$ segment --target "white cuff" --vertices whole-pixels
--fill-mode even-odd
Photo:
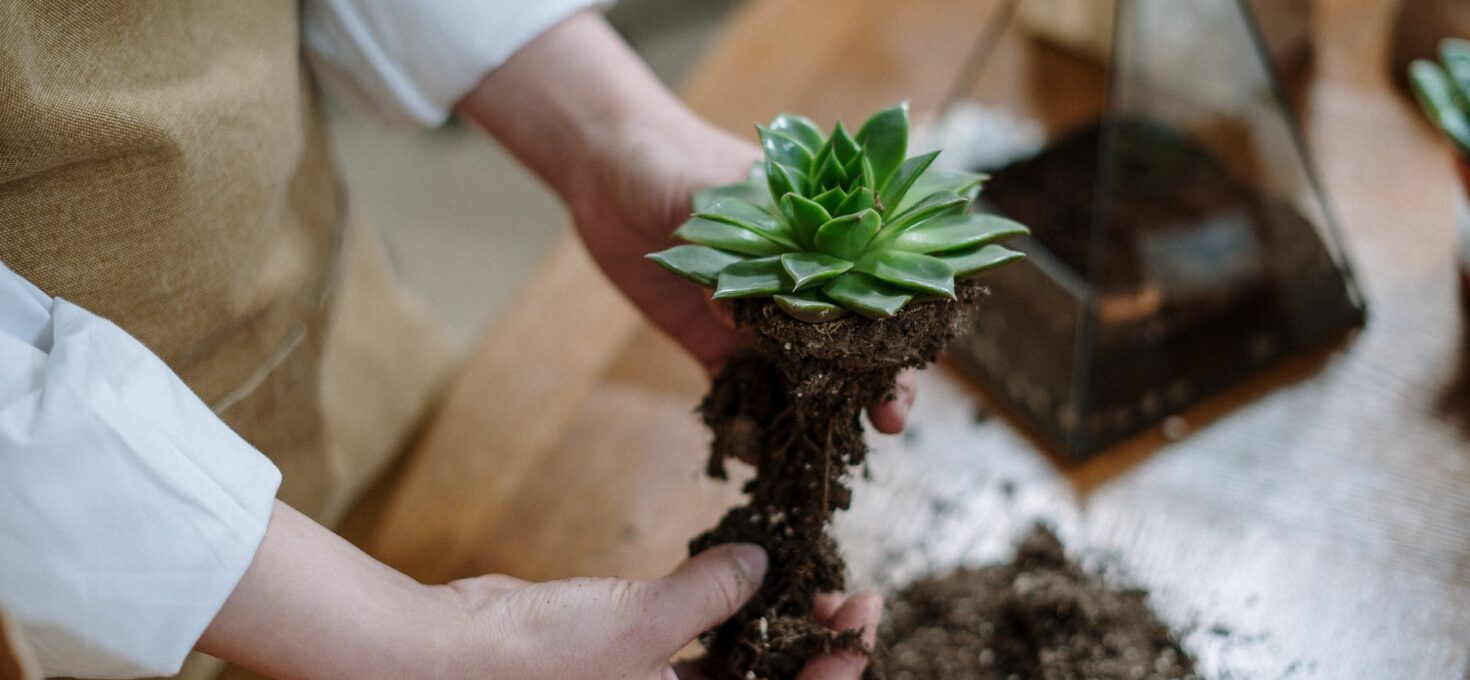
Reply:
[[[391,121],[412,121],[428,127],[444,123],[453,108],[483,77],[536,37],[579,10],[613,4],[610,0],[437,0],[416,3],[397,0],[308,0],[303,7],[303,38],[310,61],[324,90],[331,96],[373,110]]]
[[[6,363],[0,405],[0,598],[46,675],[115,678],[174,674],[249,566],[267,525],[281,477],[275,466],[216,417],[156,356],[116,326],[58,298],[50,304],[51,336],[32,343],[16,334],[0,332],[0,355]],[[13,276],[0,265],[0,277]]]

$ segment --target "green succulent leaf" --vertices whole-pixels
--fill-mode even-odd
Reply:
[[[1421,106],[1429,116],[1452,141],[1459,146],[1463,153],[1470,154],[1470,115],[1456,103],[1456,89],[1443,69],[1435,63],[1425,60],[1417,60],[1411,66],[1411,78]]]
[[[870,275],[878,279],[910,290],[954,298],[954,269],[947,263],[937,258],[922,254],[902,251],[875,251],[863,255],[852,267],[853,271]]]
[[[858,130],[854,139],[863,147],[872,165],[873,176],[868,186],[881,187],[903,162],[907,151],[909,130],[908,106],[906,102],[874,114]]]
[[[896,213],[898,208],[904,197],[918,178],[924,173],[938,156],[939,151],[909,158],[902,162],[893,174],[882,186],[879,195],[881,203],[889,213]]]
[[[814,239],[816,249],[829,255],[854,262],[862,254],[877,233],[882,218],[875,211],[870,209],[859,213],[834,218],[819,228]]]
[[[843,181],[843,185],[850,191],[862,185],[864,178],[864,167],[863,169],[864,157],[863,152],[860,151],[858,155],[854,157],[844,165],[843,170],[844,177]]]
[[[788,222],[751,203],[737,199],[723,199],[710,206],[707,210],[695,214],[695,217],[721,222],[753,231],[789,249],[801,249],[794,232]]]
[[[831,219],[830,213],[819,203],[794,193],[789,193],[782,197],[781,204],[782,211],[792,226],[797,241],[805,248],[812,247],[814,237],[817,229]]]
[[[809,119],[802,116],[782,113],[776,116],[770,125],[770,129],[784,133],[802,144],[814,155],[819,152],[824,143],[825,136],[817,125]]]
[[[774,300],[779,307],[798,320],[810,323],[816,323],[834,320],[845,316],[849,313],[847,309],[833,302],[819,291],[805,291],[803,292],[774,296]]]
[[[812,166],[813,154],[798,140],[784,133],[761,126],[757,126],[759,136],[767,159],[806,173]]]
[[[910,188],[903,199],[897,203],[895,212],[901,212],[927,197],[939,192],[947,192],[963,196],[968,200],[973,198],[974,190],[984,182],[986,176],[969,173],[935,170],[931,168],[922,174]]]
[[[713,187],[695,192],[691,198],[694,213],[706,212],[710,206],[719,201],[728,198],[739,199],[766,208],[770,207],[772,198],[765,187],[756,181],[748,181]]]
[[[1462,110],[1470,115],[1470,40],[1455,38],[1449,38],[1441,41],[1441,61],[1451,81],[1458,89],[1458,102]]]
[[[742,254],[756,256],[769,256],[781,254],[789,249],[749,229],[700,217],[693,217],[674,231],[674,236],[687,242]]]
[[[853,262],[821,253],[811,252],[801,252],[797,253],[787,253],[781,256],[781,264],[793,283],[792,289],[798,291],[812,284],[822,282],[840,275],[853,267]]]
[[[771,160],[766,160],[766,175],[769,192],[769,200],[777,200],[786,193],[799,192],[804,182],[795,171]]]
[[[896,313],[914,297],[909,292],[868,275],[850,271],[834,279],[823,287],[822,291],[826,296],[848,308],[866,316],[881,318],[889,317]]]
[[[844,166],[858,156],[861,151],[861,147],[846,130],[839,120],[835,125],[829,142],[832,144],[833,154],[840,166]]]
[[[998,245],[987,245],[967,250],[935,254],[934,257],[943,261],[954,270],[956,279],[975,275],[1013,261],[1024,259],[1024,254]]]
[[[816,175],[813,186],[815,188],[821,188],[825,187],[834,188],[840,187],[845,184],[846,173],[834,154],[827,156],[820,169],[815,169]]]
[[[718,275],[716,291],[713,297],[717,299],[728,299],[769,295],[790,291],[792,287],[790,280],[781,264],[781,257],[764,257],[734,263],[724,268]]]
[[[948,191],[940,191],[929,195],[915,204],[892,216],[884,229],[885,233],[895,235],[910,227],[933,217],[963,211],[970,201],[967,197]]]
[[[873,191],[865,186],[852,191],[838,207],[834,213],[836,215],[845,215],[860,212],[874,207],[875,199]]]
[[[847,194],[840,188],[834,187],[823,192],[814,197],[812,200],[820,205],[830,213],[835,213],[840,205],[846,200]]]
[[[714,287],[721,271],[731,264],[745,260],[744,256],[704,246],[694,245],[679,245],[660,252],[650,254],[646,257],[673,273],[703,286]]]
[[[995,244],[1028,232],[1024,226],[998,216],[965,214],[983,178],[974,174],[937,171],[932,167],[938,152],[906,158],[910,123],[905,103],[873,114],[853,135],[838,121],[829,136],[805,117],[783,114],[758,129],[765,158],[753,166],[749,180],[693,194],[694,214],[674,234],[687,243],[647,256],[676,275],[715,289],[715,298],[768,297],[793,318],[813,322],[829,321],[854,312],[877,318],[891,316],[908,304],[955,297],[955,280],[1023,257]],[[1440,94],[1458,97],[1454,76],[1440,73]],[[1446,62],[1459,60],[1450,47],[1446,47]]]
[[[986,214],[963,214],[936,217],[916,223],[906,229],[882,232],[874,245],[895,250],[923,253],[930,253],[968,249],[1028,234],[1029,230],[1019,223],[999,216]]]

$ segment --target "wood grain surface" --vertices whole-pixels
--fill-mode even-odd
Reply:
[[[1385,65],[1391,3],[1384,0],[1318,0],[1314,70],[1298,97],[1305,129],[1371,305],[1369,327],[1340,347],[1294,360],[1185,414],[1186,436],[1176,441],[1148,433],[1078,467],[1061,467],[1002,419],[957,375],[942,369],[925,373],[909,434],[875,441],[870,480],[857,484],[853,509],[837,522],[858,585],[887,588],[926,572],[1003,557],[1011,541],[1035,521],[1050,521],[1088,560],[1148,587],[1165,618],[1191,631],[1185,639],[1212,678],[1470,678],[1470,343],[1456,292],[1451,206],[1458,191],[1447,150],[1406,99],[1391,90]],[[716,484],[700,476],[707,437],[691,412],[706,385],[698,367],[618,299],[574,243],[564,242],[480,343],[447,403],[370,521],[357,524],[357,538],[377,556],[430,582],[494,570],[534,579],[597,574],[649,577],[682,560],[686,540],[713,523],[734,498],[738,483]],[[742,7],[683,91],[690,104],[717,122],[743,132],[781,109],[852,121],[881,105],[908,98],[921,116],[942,102],[994,2],[965,0],[804,0],[753,0]]]

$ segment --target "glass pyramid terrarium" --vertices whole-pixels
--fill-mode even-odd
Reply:
[[[1003,214],[1031,226],[1034,234],[1015,245],[1029,260],[988,276],[993,295],[982,307],[973,332],[955,346],[954,356],[1005,408],[1060,454],[1081,458],[1148,428],[1295,352],[1327,343],[1364,322],[1365,307],[1276,70],[1294,70],[1309,54],[1310,1],[1288,0],[1002,0],[973,50],[951,104],[932,128],[932,140],[952,162],[990,174],[979,209]]]

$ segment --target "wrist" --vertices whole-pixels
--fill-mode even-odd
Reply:
[[[461,101],[458,110],[494,136],[568,203],[579,200],[596,179],[597,167],[609,164],[621,150],[615,143],[626,130],[644,126],[674,125],[692,117],[598,13],[588,11],[573,15],[529,43],[498,68],[491,72]]]

